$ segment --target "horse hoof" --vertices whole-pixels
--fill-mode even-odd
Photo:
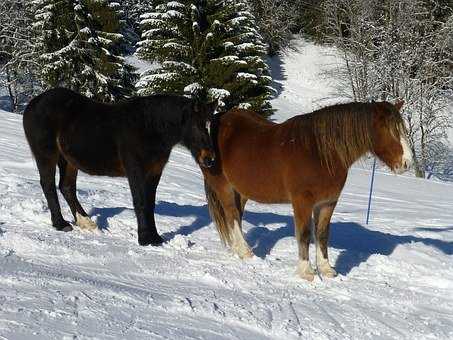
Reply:
[[[71,226],[67,226],[63,228],[62,231],[65,232],[69,232],[73,231],[73,227]]]
[[[299,277],[307,281],[312,282],[314,279],[314,274],[310,273],[299,273]]]
[[[53,226],[57,231],[68,232],[72,231],[73,229],[73,228],[69,222],[63,220],[62,222],[53,224]]]
[[[314,280],[315,273],[313,269],[308,261],[301,261],[298,265],[297,270],[296,272],[298,276],[305,280],[310,281],[310,282]]]
[[[139,238],[138,242],[140,246],[147,246],[149,245],[154,246],[158,246],[162,245],[165,241],[162,237],[158,236],[155,236],[151,238]]]
[[[321,269],[320,272],[323,277],[329,278],[333,278],[337,276],[337,273],[333,268],[329,267],[331,268]]]
[[[253,252],[249,251],[251,252],[248,252],[244,254],[239,255],[240,259],[245,260],[249,259],[254,257],[254,256]]]
[[[246,249],[246,250],[241,252],[237,252],[237,254],[241,260],[245,260],[251,258],[253,258],[254,254],[251,250],[252,249]]]
[[[59,231],[65,232],[69,232],[73,231],[73,227],[70,225],[65,226],[56,228]]]
[[[336,271],[332,268],[328,262],[329,261],[320,261],[322,262],[318,262],[317,266],[318,268],[318,272],[324,277],[329,278],[333,278],[337,276],[337,275]]]
[[[78,225],[81,229],[91,231],[98,229],[98,227],[96,223],[91,220],[88,216],[82,216],[81,214],[77,213],[76,216],[76,225]]]

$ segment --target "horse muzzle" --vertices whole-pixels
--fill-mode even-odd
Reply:
[[[401,174],[411,169],[413,163],[412,159],[406,158],[408,159],[404,159],[400,162],[402,163],[396,167],[395,166],[394,172],[397,174]]]
[[[212,152],[206,150],[202,150],[199,157],[198,158],[198,163],[202,166],[206,168],[211,168],[214,166],[215,162],[215,157],[212,153]]]

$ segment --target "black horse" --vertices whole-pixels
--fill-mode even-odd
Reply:
[[[135,98],[116,104],[104,104],[93,101],[67,89],[58,88],[48,91],[33,99],[26,108],[23,118],[24,131],[38,167],[41,185],[49,207],[53,226],[58,230],[71,231],[72,227],[62,216],[55,186],[55,174],[57,164],[60,172],[59,188],[69,206],[77,224],[82,228],[91,229],[97,228],[80,204],[76,195],[76,180],[78,170],[94,175],[115,177],[119,176],[128,178],[138,224],[138,241],[140,245],[157,245],[163,242],[156,229],[154,215],[156,190],[164,167],[168,160],[172,147],[181,142],[189,150],[200,166],[209,167],[214,163],[214,154],[209,133],[209,122],[215,110],[215,104],[201,104],[197,101],[182,96],[162,95]]]

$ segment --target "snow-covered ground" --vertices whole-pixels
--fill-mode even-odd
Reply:
[[[289,205],[248,205],[244,226],[248,242],[253,246],[256,258],[243,262],[232,256],[221,244],[207,212],[200,171],[183,148],[175,148],[158,190],[157,225],[167,242],[163,247],[138,247],[136,239],[136,224],[127,182],[123,180],[79,175],[78,194],[81,201],[102,229],[97,235],[76,230],[71,233],[58,233],[51,228],[48,210],[40,187],[36,169],[23,136],[20,116],[0,111],[0,339],[327,339],[453,339],[453,186],[379,172],[376,179],[376,189],[370,226],[364,224],[370,172],[359,168],[353,169],[333,219],[330,254],[339,274],[338,278],[310,283],[295,277],[297,249],[293,235],[292,212]],[[281,95],[273,104],[282,110],[275,115],[279,121],[293,114],[314,109],[329,96],[332,84],[319,73],[320,65],[331,62],[333,57],[325,57],[321,48],[305,43],[300,54],[293,53],[282,59]],[[65,216],[71,219],[67,205],[62,203]]]
[[[269,63],[274,81],[273,87],[277,90],[278,94],[277,98],[273,100],[273,106],[279,110],[272,118],[278,121],[285,120],[295,115],[310,112],[325,106],[351,100],[347,98],[339,98],[337,92],[338,82],[334,79],[328,76],[326,70],[337,69],[341,60],[333,48],[323,47],[301,40],[296,43],[297,50],[286,54],[282,57],[275,57],[270,60]]]

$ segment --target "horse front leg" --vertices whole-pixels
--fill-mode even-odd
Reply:
[[[315,208],[314,212],[314,216],[316,232],[316,251],[317,267],[320,274],[326,277],[331,278],[335,277],[337,274],[335,270],[330,265],[328,258],[328,246],[330,226],[330,221],[334,210],[336,206],[337,202],[335,201]]]
[[[164,240],[160,236],[157,231],[154,219],[155,197],[157,187],[160,177],[146,175],[145,169],[144,165],[129,156],[125,163],[126,172],[132,196],[134,208],[137,220],[138,228],[138,242],[140,246],[153,245],[158,245],[162,244]]]
[[[295,233],[298,244],[299,256],[299,260],[297,268],[297,274],[302,278],[309,281],[313,281],[315,273],[310,263],[309,258],[310,228],[313,223],[311,218],[313,206],[301,199],[294,199],[292,203],[293,204],[295,224]]]
[[[155,204],[157,188],[161,177],[161,172],[157,174],[153,173],[149,173],[146,177],[145,182],[145,207],[144,205],[145,223],[146,229],[138,230],[139,236],[139,243],[142,245],[159,245],[163,243],[164,239],[158,234],[155,221]]]

